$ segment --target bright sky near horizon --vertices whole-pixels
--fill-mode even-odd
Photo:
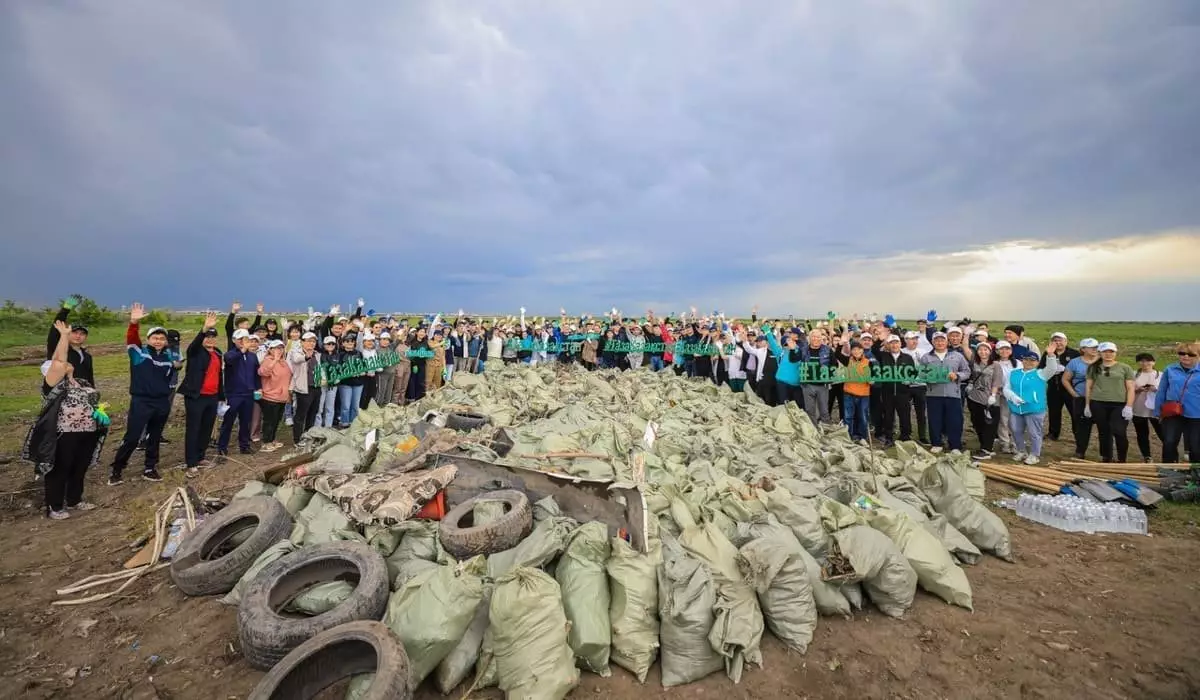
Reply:
[[[1200,320],[1200,3],[1187,0],[962,1],[958,0],[740,1],[527,0],[325,3],[14,0],[0,4],[0,226],[6,255],[0,297],[41,304],[77,291],[111,305],[226,307],[232,298],[292,309],[348,302],[361,295],[379,309],[580,312],[704,309],[807,315],[838,311],[1019,319]]]

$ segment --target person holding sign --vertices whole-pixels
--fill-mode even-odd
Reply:
[[[926,400],[932,453],[941,453],[944,439],[953,452],[962,452],[963,412],[961,387],[970,379],[970,368],[964,354],[950,350],[946,333],[938,331],[932,335],[933,350],[920,358],[921,367],[930,372],[940,371],[945,373],[946,380],[940,382],[931,377],[927,378],[928,387]]]

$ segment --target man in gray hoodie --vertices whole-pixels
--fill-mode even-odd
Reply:
[[[948,372],[948,380],[943,382],[930,382],[927,389],[926,402],[932,452],[937,453],[942,451],[943,435],[951,451],[958,452],[962,450],[963,416],[961,389],[970,379],[971,369],[965,357],[960,353],[949,350],[946,333],[938,332],[932,335],[933,350],[920,358],[920,366],[943,369]]]

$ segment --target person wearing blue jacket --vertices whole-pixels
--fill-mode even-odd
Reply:
[[[800,377],[800,368],[803,358],[802,352],[798,347],[797,333],[789,333],[782,346],[769,325],[763,325],[762,331],[766,338],[771,355],[776,358],[778,365],[775,373],[777,405],[785,405],[789,401],[795,401],[800,408],[804,408],[804,399],[801,388]]]
[[[1178,362],[1167,367],[1163,372],[1155,399],[1154,415],[1159,418],[1162,426],[1163,460],[1168,463],[1179,462],[1179,442],[1182,437],[1191,463],[1200,462],[1200,364],[1197,359],[1200,354],[1200,342],[1179,344],[1177,350]]]
[[[131,401],[124,438],[115,455],[108,484],[114,486],[123,483],[122,474],[138,444],[143,431],[147,433],[143,479],[150,481],[162,481],[157,469],[160,441],[169,413],[172,392],[171,379],[176,369],[174,360],[169,350],[166,330],[160,327],[150,328],[144,345],[141,340],[139,322],[146,314],[143,304],[133,303],[126,337],[128,354],[130,361],[130,389]]]
[[[251,453],[251,426],[254,408],[261,397],[261,378],[258,373],[259,363],[257,354],[248,350],[246,340],[250,332],[239,328],[232,335],[233,348],[229,349],[223,357],[227,408],[220,428],[218,442],[218,456],[227,456],[234,420],[238,422],[238,440],[240,452],[245,455]]]
[[[1041,359],[1035,352],[1022,356],[1021,367],[1013,369],[1008,378],[1008,382],[1003,391],[1010,409],[1010,427],[1017,452],[1013,456],[1013,461],[1021,461],[1031,466],[1039,463],[1042,446],[1044,425],[1048,407],[1048,381],[1057,375],[1058,362],[1052,355],[1046,358],[1045,367],[1038,369]],[[1026,453],[1026,436],[1030,447]]]

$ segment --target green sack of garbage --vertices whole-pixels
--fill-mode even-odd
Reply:
[[[274,494],[277,486],[259,481],[248,481],[244,487],[231,497],[231,501],[259,496],[270,496]]]
[[[651,555],[637,552],[623,538],[612,538],[611,554],[606,566],[610,587],[610,619],[612,630],[612,645],[611,660],[632,673],[643,683],[657,656],[659,644],[658,595],[657,564]]]
[[[354,585],[345,581],[329,581],[310,587],[299,594],[288,604],[284,608],[287,612],[309,616],[320,615],[330,611],[350,597],[354,590]]]
[[[409,520],[390,527],[391,531],[401,535],[398,543],[392,553],[385,558],[394,591],[398,591],[408,581],[419,574],[434,569],[440,564],[449,564],[454,562],[442,549],[438,537],[438,525],[437,521],[421,520]]]
[[[295,482],[286,482],[273,491],[275,498],[281,502],[294,519],[310,502],[315,492],[304,488]]]
[[[525,700],[560,700],[579,684],[580,675],[567,640],[567,622],[558,585],[547,573],[531,568],[519,567],[497,581],[489,612],[498,685],[508,698],[521,698]]]
[[[852,611],[851,606],[840,586],[822,580],[820,564],[797,540],[792,529],[783,525],[772,514],[746,523],[739,523],[739,536],[737,542],[743,546],[757,538],[778,537],[795,544],[795,548],[800,557],[812,591],[815,607],[820,615],[849,617]]]
[[[663,561],[657,570],[659,598],[661,656],[660,662],[663,687],[672,687],[697,681],[724,668],[724,657],[713,648],[708,638],[715,621],[716,587],[706,566],[686,552],[672,536],[663,537]]]
[[[485,583],[484,594],[464,634],[451,651],[439,664],[435,673],[435,682],[440,692],[444,695],[448,694],[468,677],[479,659],[482,642],[489,625],[488,615],[490,606],[491,590],[490,584]]]
[[[605,677],[610,676],[609,657],[612,640],[609,616],[610,596],[605,568],[610,552],[607,525],[594,521],[580,526],[572,535],[556,567],[555,577],[560,586],[565,614],[570,624],[568,639],[572,651],[585,669]]]
[[[952,604],[972,610],[972,591],[965,573],[938,539],[903,513],[886,508],[878,508],[865,513],[869,525],[887,536],[902,552],[915,572],[920,586],[925,590]]]
[[[347,515],[328,498],[320,494],[314,494],[308,504],[296,515],[294,527],[290,539],[297,547],[347,540],[365,541]]]
[[[423,681],[454,648],[465,633],[484,595],[483,575],[487,572],[484,557],[478,556],[456,565],[437,565],[410,578],[391,595],[383,622],[394,632],[404,645],[409,659],[409,667],[414,686]]]
[[[800,498],[792,496],[787,490],[777,487],[771,492],[760,492],[760,497],[765,498],[768,511],[784,525],[790,527],[797,539],[806,550],[815,557],[823,557],[828,550],[829,542],[829,535],[822,526],[816,499]]]
[[[515,547],[492,555],[488,559],[488,571],[491,578],[498,579],[507,573],[519,567],[540,568],[549,564],[562,552],[571,533],[579,525],[574,519],[557,516],[546,516],[536,524],[530,534]]]
[[[264,550],[242,576],[231,590],[222,598],[220,602],[227,605],[235,606],[239,605],[243,594],[250,581],[268,565],[273,562],[294,551],[298,548],[289,540],[282,540]]]
[[[915,595],[917,576],[904,555],[886,535],[866,525],[853,525],[837,530],[833,535],[837,547],[850,563],[859,578],[868,597],[883,613],[892,617],[901,617],[911,606]]]
[[[753,540],[741,547],[739,564],[745,578],[754,588],[768,627],[785,645],[803,654],[807,650],[816,628],[818,614],[801,547],[794,537],[769,536]]]
[[[936,511],[946,516],[950,524],[964,535],[981,550],[988,551],[1005,560],[1012,560],[1011,538],[1006,526],[1000,518],[968,495],[962,481],[950,466],[942,465],[929,468],[922,472],[917,483]]]
[[[748,662],[761,666],[762,660],[760,646],[764,622],[754,590],[742,575],[738,562],[739,556],[737,548],[712,523],[698,524],[690,523],[685,525],[679,539],[682,547],[710,568],[717,590],[717,601],[715,609],[715,622],[710,634],[710,644],[725,658],[727,675],[736,683],[740,682],[744,664]]]

